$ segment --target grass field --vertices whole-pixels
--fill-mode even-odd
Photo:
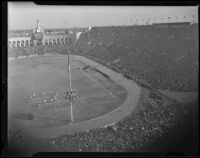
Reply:
[[[70,103],[65,101],[63,98],[63,92],[69,88],[69,78],[67,70],[67,56],[36,56],[34,57],[30,57],[9,61],[8,66],[8,108],[9,120],[15,120],[22,125],[30,127],[52,127],[70,123]],[[111,80],[107,79],[100,73],[93,71],[85,72],[78,68],[88,64],[73,59],[73,57],[71,58],[72,76],[72,88],[77,88],[78,94],[73,103],[74,122],[81,122],[95,118],[105,114],[117,108],[126,100],[127,92],[124,88]],[[58,94],[57,102],[40,104],[36,107],[32,104],[36,101],[39,102],[43,102],[46,95],[50,95],[53,94]],[[35,93],[35,95],[32,99],[26,100],[31,97]],[[31,118],[26,117],[28,113]]]

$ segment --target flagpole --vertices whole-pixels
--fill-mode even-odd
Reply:
[[[72,91],[71,86],[71,72],[70,59],[70,52],[68,49],[68,67],[69,71],[70,83],[70,97],[71,111],[71,122],[73,122],[73,110],[72,99],[71,96],[72,98],[71,89]]]
[[[70,79],[69,83],[70,81],[70,87],[69,85],[70,88],[70,92],[71,90],[71,71],[70,58],[70,51],[68,51],[68,63],[69,75]]]

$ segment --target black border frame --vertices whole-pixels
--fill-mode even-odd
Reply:
[[[8,59],[7,50],[7,44],[8,24],[7,13],[8,9],[8,5],[6,1],[3,1],[2,4],[2,55],[1,53],[2,61],[2,94],[1,105],[2,103],[1,110],[2,110],[1,115],[1,133],[2,131],[1,138],[1,156],[6,157],[11,155],[8,154],[7,137],[7,112],[8,114],[7,105],[7,63],[8,65],[7,57]],[[75,1],[69,0],[71,1],[34,1],[36,4],[41,5],[80,5],[84,6],[85,5],[94,6],[98,5],[99,6],[198,6],[200,2],[196,1],[130,1],[124,0],[126,1],[119,0],[121,1],[101,1],[97,0],[97,1],[92,0],[82,1]],[[54,152],[50,153],[44,152],[34,154],[33,156],[38,157],[50,156],[53,157],[64,156],[68,157],[72,156],[75,157],[79,156],[84,157],[107,157],[105,156],[112,157],[130,157],[134,156],[138,157],[143,156],[145,157],[150,156],[160,156],[164,157],[179,156],[187,156],[198,157],[199,153],[199,150],[198,153],[190,155],[186,155],[183,153],[128,153],[96,153],[90,152],[86,153],[72,152]],[[199,13],[199,8],[198,11]]]

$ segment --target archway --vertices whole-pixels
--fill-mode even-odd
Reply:
[[[48,45],[48,41],[49,40],[45,39],[45,45]]]
[[[64,44],[64,39],[62,37],[61,42],[61,44]]]
[[[49,45],[53,45],[52,39],[49,39]]]
[[[60,41],[60,39],[57,39],[57,44],[61,44]]]
[[[20,47],[20,41],[17,41],[17,47]]]
[[[30,46],[33,46],[33,42],[34,41],[30,40]]]
[[[16,42],[14,40],[12,43],[12,47],[16,47]]]
[[[56,39],[53,39],[53,44],[57,44]]]
[[[23,44],[25,44],[23,39],[21,42],[21,46],[26,46]]]
[[[29,46],[29,41],[27,40],[26,39],[25,46]]]

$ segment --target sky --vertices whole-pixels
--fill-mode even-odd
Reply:
[[[160,22],[179,21],[188,21],[193,22],[193,14],[195,20],[198,20],[198,6],[186,6],[182,7],[176,6],[147,6],[149,7],[141,6],[55,6],[37,5],[32,2],[8,2],[8,29],[12,30],[35,29],[36,25],[37,18],[42,29],[53,28],[60,28],[81,27],[100,26],[130,24],[135,24],[138,18],[138,24],[144,24],[149,20],[150,23],[154,22],[156,17],[156,22]],[[170,19],[167,18],[170,17]]]

